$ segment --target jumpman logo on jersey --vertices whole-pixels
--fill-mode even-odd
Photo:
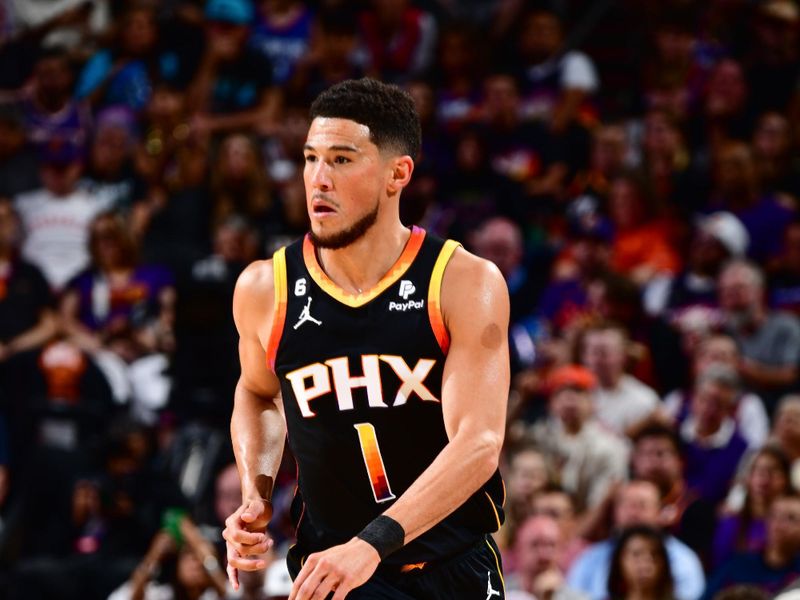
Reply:
[[[312,297],[308,296],[307,302],[305,306],[301,312],[299,318],[297,322],[293,327],[294,330],[296,330],[303,324],[308,321],[320,326],[323,325],[321,321],[316,319],[310,315],[310,306],[312,301]]]
[[[488,580],[487,583],[487,595],[486,600],[490,600],[491,597],[495,595],[499,597],[501,596],[500,591],[493,589],[491,583],[491,573],[489,570],[487,573]]]

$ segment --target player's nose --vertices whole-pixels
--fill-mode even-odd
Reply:
[[[311,175],[311,181],[312,185],[315,189],[326,190],[332,189],[333,185],[330,168],[324,161],[318,161],[314,166]]]

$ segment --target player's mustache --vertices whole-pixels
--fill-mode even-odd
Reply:
[[[324,194],[320,193],[316,193],[312,195],[312,201],[316,200],[320,200],[330,204],[335,208],[338,208],[338,203],[328,196]]]

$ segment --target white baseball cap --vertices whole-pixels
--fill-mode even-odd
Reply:
[[[718,240],[728,251],[734,257],[740,257],[746,254],[750,239],[750,237],[746,229],[740,220],[730,212],[726,211],[719,211],[700,218],[697,224],[699,229]]]

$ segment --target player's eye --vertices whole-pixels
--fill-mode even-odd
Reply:
[[[312,155],[308,154],[310,155],[305,155],[305,162],[310,163],[312,163],[316,161],[316,156]]]
[[[342,156],[337,156],[333,161],[337,164],[345,164],[351,162],[349,158]]]

